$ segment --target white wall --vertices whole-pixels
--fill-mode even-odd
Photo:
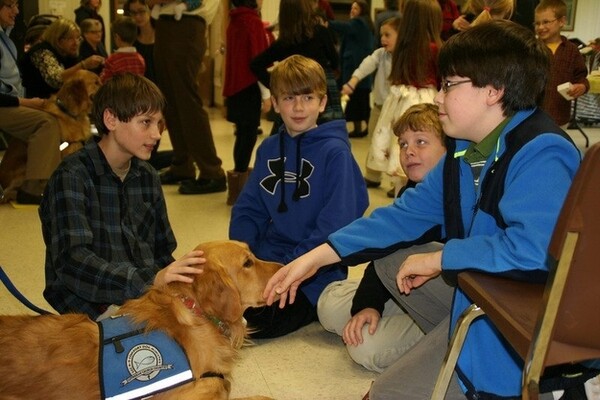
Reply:
[[[75,20],[74,10],[80,6],[80,0],[38,0],[39,14],[50,14],[62,16],[70,19]],[[106,37],[108,38],[110,34],[109,32],[110,28],[110,3],[114,0],[103,0],[100,13],[104,20],[107,31]],[[107,47],[110,43],[106,43]]]
[[[596,0],[577,0],[577,5],[575,17],[574,31],[568,32],[563,32],[564,35],[569,38],[577,38],[587,43],[587,42],[596,38],[600,37],[600,1]]]

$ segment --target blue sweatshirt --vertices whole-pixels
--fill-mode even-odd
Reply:
[[[257,150],[254,168],[237,201],[233,207],[229,231],[229,238],[246,242],[257,257],[266,260],[287,263],[326,241],[328,235],[362,216],[368,205],[368,195],[362,174],[352,154],[344,120],[335,120],[321,125],[296,137],[289,136],[283,126],[278,134],[265,139]],[[323,270],[316,277],[304,283],[301,288],[312,304],[316,304],[321,291],[332,281],[346,279],[347,269],[337,265]],[[281,162],[282,156],[285,160],[283,167]],[[282,186],[282,175],[286,182]]]
[[[580,161],[579,152],[571,142],[556,134],[541,134],[526,144],[514,157],[507,171],[503,195],[499,202],[499,210],[508,227],[501,230],[492,216],[476,208],[483,179],[476,192],[470,165],[462,159],[460,163],[460,204],[466,235],[465,239],[451,239],[444,246],[442,257],[442,270],[449,272],[457,272],[467,269],[496,273],[511,271],[547,271],[547,248],[560,210]],[[391,205],[374,211],[369,218],[362,218],[329,236],[328,242],[347,265],[351,265],[388,254],[405,243],[413,241],[431,229],[440,225],[445,236],[443,194],[444,158],[440,163],[428,174],[422,183],[407,191]],[[518,355],[503,341],[484,316],[472,324],[458,362],[458,367],[476,390],[502,396],[520,396],[522,363]],[[517,112],[501,133],[496,150],[489,157],[481,173],[482,180],[490,166],[506,149],[506,136],[535,110]],[[472,303],[461,290],[456,290],[451,315],[451,332],[460,314]],[[456,154],[467,148],[470,142],[456,141]]]

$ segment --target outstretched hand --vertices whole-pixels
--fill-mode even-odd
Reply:
[[[204,264],[207,260],[201,256],[203,256],[205,252],[198,250],[194,250],[184,255],[184,256],[168,265],[157,273],[154,280],[154,285],[159,286],[163,286],[171,282],[177,282],[192,283],[195,276],[202,273],[203,269],[197,266]]]
[[[263,293],[263,296],[266,300],[267,305],[271,305],[276,301],[276,297],[280,295],[279,302],[279,307],[283,309],[288,299],[290,304],[294,303],[298,288],[302,282],[315,274],[320,267],[341,261],[340,259],[330,246],[326,244],[322,244],[309,252],[299,257],[277,271],[269,280]]]
[[[397,284],[400,292],[408,295],[412,289],[419,287],[429,280],[436,277],[441,274],[441,268],[442,250],[436,252],[416,254],[407,257],[400,267],[397,277]]]

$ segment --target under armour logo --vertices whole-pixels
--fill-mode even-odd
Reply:
[[[271,173],[260,182],[261,187],[273,196],[281,179],[279,178],[283,175],[285,183],[297,183],[297,187],[295,193],[299,198],[303,198],[309,196],[310,192],[310,184],[308,181],[314,170],[314,166],[306,159],[302,159],[300,169],[300,175],[297,180],[296,172],[284,171],[285,164],[284,163],[285,157],[283,160],[279,158],[277,159],[267,160],[268,168]]]

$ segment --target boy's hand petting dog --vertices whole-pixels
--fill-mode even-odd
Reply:
[[[155,277],[154,284],[158,286],[164,286],[171,282],[176,282],[193,283],[195,275],[201,274],[204,270],[200,266],[206,262],[206,259],[202,257],[205,253],[199,250],[195,250],[188,253],[159,271]]]

